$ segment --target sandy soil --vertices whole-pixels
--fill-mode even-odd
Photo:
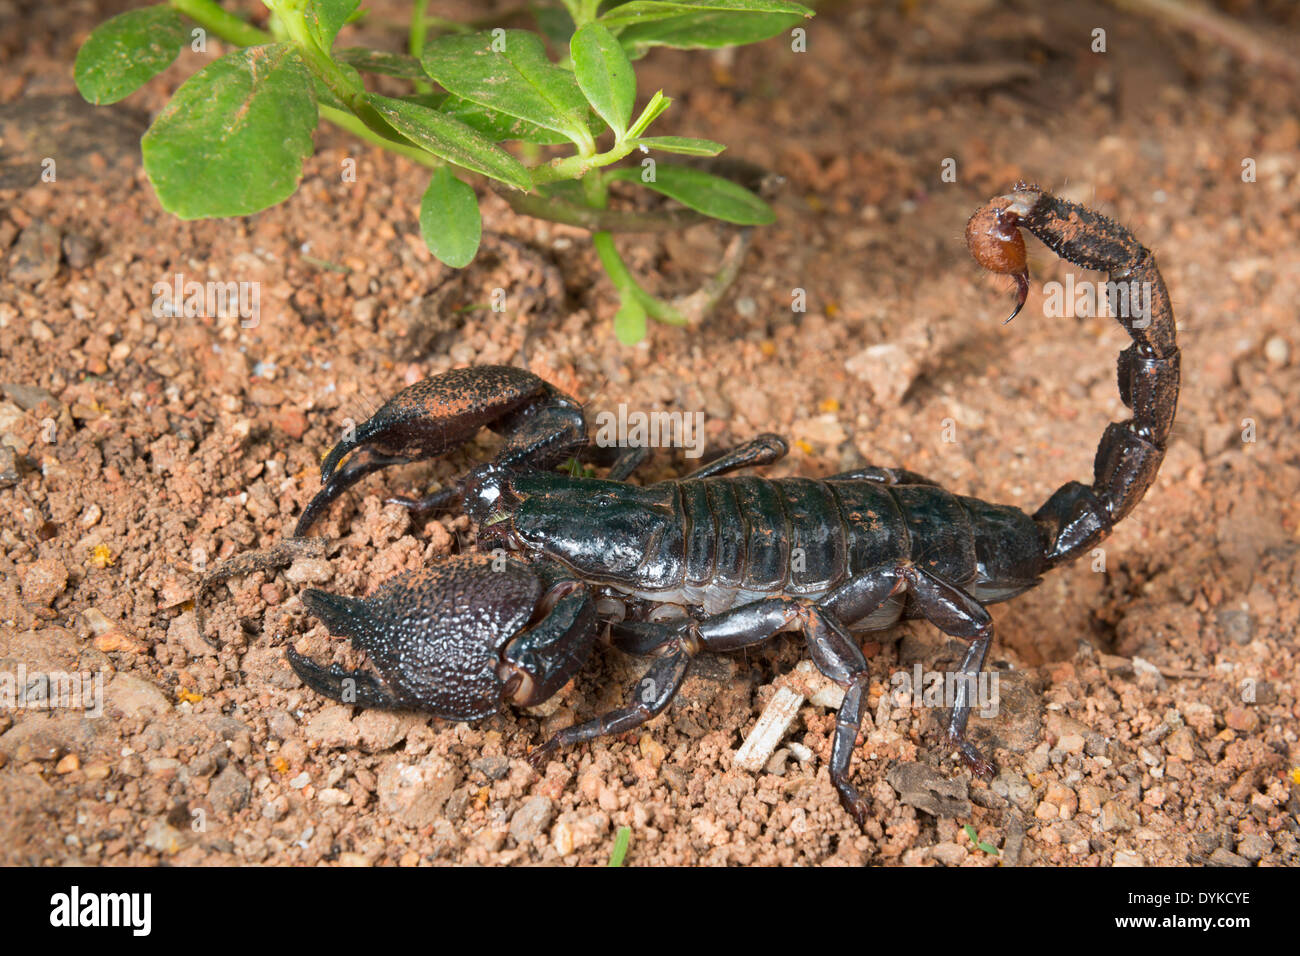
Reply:
[[[619,348],[609,327],[616,301],[582,232],[515,217],[495,196],[485,200],[485,254],[459,275],[430,260],[413,215],[426,177],[409,164],[324,130],[300,191],[285,204],[245,220],[180,223],[160,210],[139,167],[138,134],[200,58],[191,54],[124,104],[99,110],[80,103],[69,77],[76,46],[110,6],[0,3],[0,515],[0,671],[102,673],[105,715],[0,709],[0,861],[11,863],[592,864],[607,861],[619,827],[631,828],[629,865],[777,863],[999,865],[1296,865],[1300,790],[1296,624],[1300,600],[1300,443],[1291,396],[1300,390],[1296,232],[1300,224],[1297,85],[1201,41],[1093,3],[1004,5],[980,0],[830,7],[811,25],[807,54],[778,41],[728,57],[660,51],[644,62],[642,92],[661,86],[678,99],[664,132],[708,136],[785,177],[777,226],[760,231],[734,293],[706,325],[689,332],[656,327],[642,347]],[[342,707],[306,691],[283,659],[288,644],[323,659],[340,650],[296,597],[308,583],[359,594],[471,537],[463,517],[414,521],[381,498],[452,477],[485,448],[371,479],[321,522],[329,556],[232,579],[209,599],[211,646],[198,635],[191,598],[200,569],[282,539],[318,485],[317,461],[349,417],[358,422],[404,384],[460,364],[517,362],[528,327],[530,367],[599,408],[703,410],[713,448],[773,429],[793,439],[793,454],[770,473],[823,475],[864,463],[905,465],[958,491],[1033,509],[1066,479],[1087,477],[1104,423],[1123,418],[1113,367],[1125,336],[1106,319],[1044,318],[1040,284],[1070,272],[1039,245],[1031,249],[1035,288],[1024,314],[1003,328],[1011,294],[968,260],[960,235],[968,214],[1021,177],[1098,207],[1128,224],[1158,255],[1178,313],[1185,383],[1170,453],[1154,489],[1093,560],[1064,569],[995,612],[1002,711],[973,730],[1003,768],[992,782],[973,781],[940,746],[939,711],[892,704],[885,691],[899,669],[952,667],[961,648],[921,623],[868,636],[874,686],[853,773],[874,807],[864,831],[840,810],[826,773],[834,713],[806,703],[783,747],[759,774],[732,769],[732,754],[805,652],[794,638],[737,657],[704,659],[672,709],[643,730],[565,752],[538,777],[521,758],[550,731],[616,704],[639,672],[635,662],[605,652],[540,715],[505,713],[472,726]],[[680,235],[621,239],[633,267],[664,295],[690,292],[723,250],[728,233],[706,225]],[[261,321],[153,316],[153,285],[175,276],[261,283]],[[1300,16],[1285,3],[1228,4],[1270,41],[1297,48]],[[647,476],[679,474],[685,464],[661,452]],[[493,288],[507,290],[507,314],[483,309]],[[57,182],[38,182],[42,157],[57,159]],[[357,157],[358,182],[338,182],[344,158]],[[1088,49],[1095,26],[1108,30],[1108,53]],[[944,158],[956,158],[957,182],[940,180]],[[791,312],[794,289],[807,290],[807,312]]]

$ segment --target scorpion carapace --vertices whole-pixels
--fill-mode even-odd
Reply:
[[[845,688],[832,743],[829,774],[845,808],[863,822],[867,806],[851,781],[850,764],[864,709],[870,670],[853,632],[887,627],[901,618],[922,618],[968,643],[947,728],[948,739],[975,773],[992,774],[993,765],[965,738],[972,691],[993,637],[988,606],[1034,587],[1042,573],[1089,550],[1132,510],[1154,480],[1173,421],[1179,385],[1179,356],[1168,296],[1152,255],[1121,226],[1075,203],[1021,185],[985,205],[971,220],[967,238],[980,264],[1018,277],[1021,305],[1028,288],[1022,227],[1070,262],[1108,272],[1113,288],[1149,294],[1150,310],[1117,309],[1132,341],[1117,364],[1120,394],[1134,416],[1105,430],[1097,452],[1092,484],[1070,482],[1034,514],[953,494],[909,471],[872,466],[824,479],[739,477],[730,472],[775,461],[787,451],[779,436],[762,435],[682,478],[640,487],[626,482],[645,450],[591,447],[581,404],[525,370],[505,367],[458,368],[403,390],[329,453],[322,468],[323,488],[304,511],[296,533],[302,536],[343,490],[379,467],[445,454],[486,426],[505,435],[500,454],[428,499],[395,499],[420,510],[460,505],[477,526],[479,554],[460,554],[391,581],[365,600],[307,590],[303,603],[334,632],[368,653],[374,671],[325,667],[290,650],[292,667],[309,686],[329,697],[365,706],[422,709],[456,721],[482,718],[507,704],[533,705],[556,693],[604,641],[651,662],[624,707],[561,731],[529,754],[537,768],[558,748],[635,728],[666,709],[699,651],[734,652],[790,630],[801,632],[818,669]],[[611,468],[603,480],[564,473],[557,466],[574,456]]]

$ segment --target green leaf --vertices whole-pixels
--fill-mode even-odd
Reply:
[[[448,91],[470,101],[564,135],[581,148],[593,146],[586,122],[587,102],[572,73],[548,61],[541,39],[535,35],[521,30],[503,30],[494,38],[493,33],[442,36],[427,44],[422,60],[426,73]]]
[[[93,31],[77,52],[74,69],[74,78],[79,91],[86,100],[95,104],[112,104],[131,94],[173,62],[189,36],[179,15],[165,4],[125,12],[106,21]]]
[[[629,845],[631,834],[631,828],[624,826],[619,828],[616,834],[615,844],[608,863],[609,867],[622,867]]]
[[[164,208],[183,219],[249,215],[282,201],[294,192],[301,177],[303,160],[313,149],[311,134],[319,119],[310,74],[296,51],[287,44],[270,44],[233,51],[211,63],[184,82],[141,140],[145,170]]]
[[[436,258],[454,268],[463,268],[474,259],[480,242],[482,224],[476,195],[471,187],[457,178],[445,165],[435,171],[421,201],[419,217],[421,233],[427,246]]]
[[[621,291],[622,303],[613,320],[615,334],[618,341],[625,345],[634,345],[644,340],[647,330],[647,314],[645,308],[636,296],[629,291]]]
[[[520,141],[543,145],[557,145],[569,142],[568,137],[530,122],[491,109],[451,94],[444,94],[444,99],[438,107],[440,111],[479,132],[495,142],[510,141]]]
[[[672,153],[709,157],[716,156],[726,149],[725,145],[710,140],[675,136],[663,136],[661,137],[642,137],[637,140],[637,145]]]
[[[303,11],[303,18],[313,38],[324,52],[328,53],[331,49],[339,31],[350,20],[359,4],[359,0],[310,0]]]
[[[786,14],[806,18],[814,15],[814,11],[803,5],[783,0],[635,0],[613,8],[599,18],[599,22],[613,29],[675,17],[692,16],[707,12]]]
[[[636,93],[636,78],[632,66],[619,42],[607,28],[596,22],[589,22],[576,31],[570,43],[570,51],[577,83],[594,110],[620,138],[624,135],[630,121]]]
[[[511,155],[471,128],[432,108],[375,94],[365,94],[364,99],[378,111],[393,128],[425,150],[457,166],[480,173],[526,191],[532,188],[531,178],[526,168]]]
[[[716,48],[745,45],[766,40],[783,32],[802,21],[802,16],[796,14],[736,13],[692,13],[630,26],[619,33],[620,43],[632,54],[641,54],[649,47],[664,46],[682,49]]]
[[[655,180],[650,182],[642,181],[642,169],[629,167],[620,168],[606,173],[608,178],[634,182],[661,193],[703,214],[728,222],[744,225],[767,225],[775,221],[775,214],[769,205],[752,192],[731,181],[696,169],[660,163],[655,167]]]
[[[360,71],[409,79],[423,79],[425,74],[419,60],[414,57],[360,47],[348,47],[333,52],[335,59]]]
[[[671,105],[672,99],[664,96],[660,89],[651,98],[629,131],[630,137],[639,137],[653,122],[659,116]]]

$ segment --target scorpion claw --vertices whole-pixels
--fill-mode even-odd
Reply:
[[[351,598],[313,589],[303,593],[303,604],[336,635],[350,637],[357,648],[367,652],[393,707],[423,710],[451,720],[472,720],[497,712],[506,700],[507,684],[501,670],[503,648],[529,623],[542,593],[541,583],[526,565],[511,561],[498,569],[490,555],[466,554],[445,558],[432,566],[393,578],[368,598]],[[362,703],[357,697],[376,680],[337,669],[327,670],[292,654],[290,662],[308,685],[344,703]]]
[[[549,453],[553,444],[560,459],[586,437],[580,405],[528,371],[510,366],[480,366],[453,370],[421,380],[402,390],[362,424],[349,427],[321,463],[322,489],[304,510],[294,535],[301,536],[342,492],[368,474],[384,467],[439,457],[466,443],[485,425],[508,434],[506,455],[525,459],[543,447]]]

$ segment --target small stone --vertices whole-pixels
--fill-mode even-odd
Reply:
[[[1058,741],[1058,747],[1066,753],[1074,754],[1078,754],[1083,751],[1085,744],[1085,740],[1080,734],[1068,734],[1061,737]]]
[[[968,781],[964,778],[947,778],[928,766],[917,763],[904,763],[896,766],[887,773],[886,781],[898,793],[900,802],[913,806],[935,817],[969,817],[972,811],[969,796]]]
[[[1123,832],[1133,829],[1138,822],[1135,814],[1112,799],[1105,803],[1101,809],[1100,825],[1103,831],[1112,832]]]
[[[461,769],[457,766],[439,755],[429,755],[416,764],[409,764],[398,758],[390,758],[380,769],[377,776],[376,792],[380,812],[390,815],[407,826],[418,828],[430,825],[440,818],[449,798],[461,781]]]
[[[209,799],[216,810],[228,817],[232,816],[246,805],[251,794],[251,784],[244,774],[239,771],[233,763],[228,763],[224,770],[214,779],[209,789]]]
[[[931,856],[946,866],[958,866],[967,859],[968,853],[963,847],[951,842],[941,842],[931,847]]]
[[[180,645],[191,658],[198,658],[217,655],[218,649],[203,639],[199,633],[194,611],[185,611],[172,620],[168,627],[167,640]]]
[[[562,856],[566,856],[574,851],[574,829],[569,823],[562,821],[555,825],[552,831],[552,843],[558,853]]]
[[[1142,867],[1146,865],[1144,857],[1136,852],[1121,850],[1117,850],[1113,856],[1112,865],[1115,867]]]
[[[876,403],[889,407],[895,406],[908,390],[921,368],[914,351],[894,343],[884,343],[869,347],[845,360],[845,369],[872,389]]]
[[[10,487],[18,483],[21,477],[17,463],[17,456],[13,448],[6,445],[0,445],[0,488]]]
[[[341,749],[355,746],[361,739],[360,732],[352,720],[349,707],[341,705],[327,705],[306,724],[304,732],[308,740],[317,741],[324,747],[332,749]]]
[[[404,739],[414,720],[411,716],[395,714],[387,711],[373,710],[366,710],[353,721],[358,732],[362,747],[369,753],[376,753],[393,748]]]
[[[1061,811],[1059,806],[1046,800],[1042,800],[1035,810],[1034,816],[1039,820],[1048,821],[1057,820],[1061,818]]]
[[[154,823],[146,834],[144,842],[146,847],[162,854],[169,855],[177,853],[181,848],[182,833],[163,819]]]
[[[296,585],[325,583],[333,577],[334,571],[330,563],[324,559],[316,558],[302,557],[296,559],[285,572],[285,576],[288,581]]]
[[[1239,706],[1229,707],[1224,716],[1225,724],[1232,730],[1244,733],[1252,733],[1259,727],[1259,719],[1257,713],[1251,708]]]
[[[171,705],[162,691],[153,683],[128,673],[118,673],[108,685],[105,692],[107,703],[128,717],[165,713],[171,709]]]
[[[62,403],[48,390],[38,386],[16,383],[7,383],[0,385],[0,389],[12,402],[25,411],[30,411],[45,403],[55,407],[60,407]]]
[[[520,844],[528,844],[542,835],[549,826],[555,815],[554,801],[547,797],[539,796],[527,800],[512,817],[509,828],[510,835]]]
[[[42,220],[35,219],[20,232],[9,258],[8,278],[12,282],[33,285],[53,277],[58,271],[61,254],[60,242],[61,236],[58,229]]]
[[[317,794],[317,798],[320,803],[331,806],[343,806],[348,804],[351,800],[351,796],[346,791],[336,788],[327,788],[322,790]]]
[[[63,238],[62,243],[63,255],[69,266],[74,269],[81,269],[91,264],[100,246],[98,241],[94,238],[75,233],[71,233]]]
[[[1078,790],[1079,810],[1084,813],[1091,815],[1097,815],[1106,801],[1111,798],[1111,794],[1103,788],[1095,785],[1084,785]]]
[[[80,760],[76,754],[67,754],[55,764],[55,772],[61,775],[67,774],[80,769]]]
[[[342,867],[370,867],[374,864],[371,859],[362,854],[350,851],[345,851],[338,854],[337,859],[338,865]]]
[[[1238,842],[1237,851],[1240,856],[1252,862],[1257,862],[1274,849],[1274,840],[1266,834],[1258,833],[1253,833],[1245,836]]]
[[[146,645],[127,634],[119,628],[116,627],[107,632],[96,636],[93,641],[95,648],[103,653],[120,652],[135,654],[144,654],[148,649]]]
[[[1033,800],[1034,789],[1024,776],[1007,771],[1002,771],[991,783],[991,789],[996,793],[1022,809],[1027,809]]]
[[[97,503],[91,503],[86,507],[78,521],[79,526],[85,529],[93,528],[102,519],[102,509]]]
[[[1251,865],[1248,860],[1222,847],[1212,851],[1208,859],[1211,864],[1220,867],[1245,867]]]
[[[1278,336],[1272,336],[1266,342],[1264,348],[1264,354],[1268,362],[1275,367],[1281,367],[1287,364],[1289,357],[1289,346],[1286,340]]]
[[[1227,639],[1238,645],[1248,644],[1253,638],[1253,622],[1251,616],[1247,611],[1238,609],[1228,609],[1218,612],[1216,619],[1219,630]]]
[[[268,731],[273,736],[281,740],[286,740],[294,734],[297,728],[297,723],[291,715],[284,711],[274,711],[268,715],[267,720]]]
[[[510,765],[509,758],[502,756],[486,756],[471,761],[471,768],[479,771],[492,780],[498,780],[504,778],[509,771]]]
[[[22,575],[22,600],[44,607],[49,607],[52,603],[66,588],[68,580],[68,571],[66,565],[57,558],[41,558],[31,564]]]
[[[283,408],[275,419],[275,425],[281,429],[290,440],[300,441],[307,428],[308,424],[307,419],[303,411],[293,408]]]
[[[305,789],[310,784],[311,780],[310,775],[305,771],[303,771],[289,781],[290,789],[299,790]]]

